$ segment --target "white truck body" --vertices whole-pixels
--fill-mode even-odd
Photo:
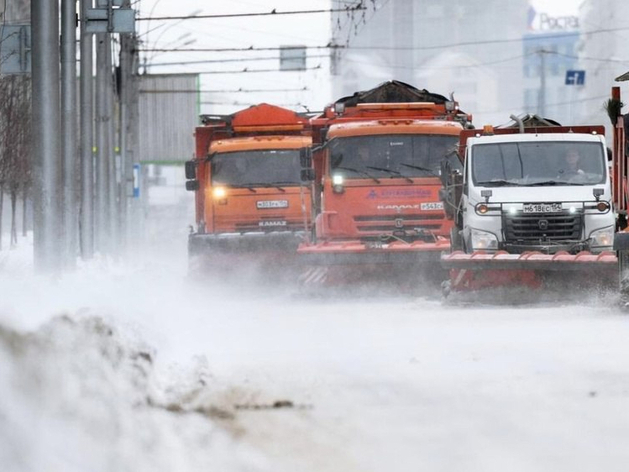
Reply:
[[[459,219],[465,252],[469,253],[480,250],[487,252],[502,250],[512,253],[535,251],[550,254],[562,251],[573,253],[585,250],[595,253],[612,250],[615,227],[615,215],[613,210],[609,167],[604,136],[592,133],[528,133],[477,135],[467,139],[464,172],[464,186],[459,208]],[[580,151],[579,170],[566,171],[566,152]]]

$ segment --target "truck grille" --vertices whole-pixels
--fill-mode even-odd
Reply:
[[[533,243],[537,243],[543,241],[558,241],[577,240],[581,239],[583,223],[583,213],[571,213],[567,211],[557,213],[537,214],[530,214],[517,213],[513,215],[506,213],[503,214],[503,218],[504,238],[506,243],[514,243],[518,242]]]
[[[263,232],[292,231],[304,231],[304,222],[289,222],[285,225],[281,225],[261,226],[258,221],[253,221],[249,222],[235,223],[235,231],[243,233],[254,232]]]
[[[354,220],[357,230],[362,233],[376,232],[380,233],[385,232],[391,232],[403,229],[407,230],[418,229],[429,231],[437,231],[441,229],[443,225],[444,215],[438,215],[405,214],[407,215],[381,215],[355,216]]]

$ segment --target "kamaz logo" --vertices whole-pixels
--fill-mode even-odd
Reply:
[[[547,230],[549,226],[549,224],[548,220],[543,219],[538,221],[538,226],[540,230]]]
[[[259,226],[262,227],[269,227],[284,226],[288,225],[286,221],[278,220],[265,220],[259,222]]]

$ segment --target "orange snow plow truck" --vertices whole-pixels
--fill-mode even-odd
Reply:
[[[208,271],[222,276],[236,271],[240,274],[263,275],[271,269],[281,267],[281,272],[288,276],[298,246],[310,226],[310,188],[305,188],[300,179],[300,157],[310,150],[311,142],[309,117],[283,108],[263,103],[226,116],[203,116],[203,125],[195,129],[196,157],[186,163],[186,189],[196,192],[196,229],[189,234],[188,247],[190,268]]]
[[[311,120],[313,135],[313,152],[303,160],[302,180],[312,183],[313,227],[309,240],[300,245],[298,251],[304,266],[300,281],[302,287],[335,286],[368,282],[416,286],[423,269],[441,270],[439,266],[439,253],[449,249],[449,239],[452,222],[446,216],[438,194],[441,184],[439,173],[443,161],[450,161],[453,167],[460,165],[456,153],[459,135],[470,123],[471,117],[460,110],[457,103],[442,96],[396,81],[390,81],[373,88],[336,101]]]
[[[441,257],[443,267],[450,270],[450,280],[444,284],[444,294],[506,288],[547,289],[565,289],[576,294],[579,290],[599,286],[613,288],[617,274],[617,258],[613,250],[614,235],[617,229],[612,186],[603,126],[562,126],[555,122],[532,115],[512,118],[514,122],[504,127],[487,126],[483,129],[465,130],[460,137],[460,158],[463,169],[444,168],[442,172],[443,188],[442,194],[447,214],[456,222],[452,238],[452,252]]]

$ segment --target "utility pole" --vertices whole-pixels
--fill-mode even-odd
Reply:
[[[414,59],[414,55],[412,47],[414,44],[413,34],[414,2],[406,0],[394,0],[393,5],[394,30],[392,34],[395,49],[394,56],[394,67],[398,68],[395,72],[401,81],[411,84],[413,83]]]
[[[43,0],[32,0],[31,7],[32,37],[32,94],[33,112],[38,118],[33,127],[34,160],[33,164],[34,176],[33,192],[34,198],[34,261],[36,269],[51,272],[61,271],[63,250],[61,201],[63,197],[62,184],[62,166],[60,160],[60,116],[59,63],[59,5],[57,1]]]
[[[135,29],[134,11],[130,7],[120,8],[124,0],[97,0],[96,7],[92,9],[86,6],[86,15],[83,19],[87,24],[85,32],[96,34],[97,65],[96,69],[95,132],[96,155],[95,178],[94,221],[96,250],[111,254],[117,252],[119,243],[118,220],[118,200],[116,166],[114,146],[115,131],[113,118],[114,102],[114,89],[112,67],[111,35],[117,33],[133,33]]]
[[[94,254],[94,165],[93,156],[94,138],[93,128],[94,124],[93,107],[93,45],[92,34],[87,31],[87,12],[92,6],[92,0],[81,0],[81,34],[80,57],[80,77],[81,143],[81,204],[80,221],[81,253],[83,260],[90,260]]]
[[[129,228],[130,218],[130,208],[128,199],[131,195],[132,189],[130,182],[132,182],[133,162],[132,140],[130,139],[131,129],[129,117],[132,104],[135,69],[134,70],[135,40],[135,34],[128,34],[124,33],[120,35],[121,44],[119,65],[120,63],[119,116],[120,131],[119,138],[120,162],[120,182],[119,193],[120,237],[123,249],[126,249],[130,236]],[[123,0],[123,8],[130,8],[130,0]]]
[[[114,111],[115,109],[115,87],[113,77],[112,43],[111,34],[108,33],[106,53],[107,72],[106,79],[106,87],[107,93],[106,110],[107,120],[105,120],[107,145],[107,179],[108,191],[107,195],[109,240],[109,249],[112,254],[118,254],[120,249],[119,244],[119,223],[117,181],[115,140],[116,132]]]
[[[539,113],[542,118],[546,118],[546,110],[545,112],[546,104],[546,75],[545,56],[547,51],[543,49],[539,49],[540,59],[540,81],[539,104]]]
[[[63,222],[65,247],[64,256],[67,267],[74,268],[76,264],[77,249],[78,219],[76,195],[76,183],[77,179],[76,166],[77,146],[76,71],[76,0],[62,0],[62,6],[61,25],[62,29],[61,66],[62,100],[62,127],[63,183]]]
[[[98,33],[96,37],[97,67],[96,80],[96,101],[95,105],[96,133],[96,168],[95,215],[96,249],[102,252],[110,252],[108,243],[111,241],[109,208],[108,161],[111,158],[108,121],[112,118],[109,113],[110,93],[108,76],[110,75],[110,65],[107,61],[110,56],[106,51],[110,46],[110,35],[106,33]]]

